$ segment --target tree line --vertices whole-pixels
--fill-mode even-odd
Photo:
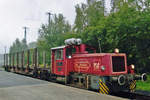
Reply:
[[[64,45],[64,41],[65,39],[74,37],[75,38],[81,38],[83,41],[83,43],[91,45],[97,49],[97,52],[105,52],[109,53],[113,52],[115,48],[119,48],[121,53],[122,52],[127,54],[128,64],[135,64],[137,73],[138,72],[150,72],[150,66],[149,68],[150,62],[150,1],[148,0],[111,0],[111,8],[109,13],[107,9],[105,0],[87,0],[87,2],[86,3],[78,4],[75,6],[76,14],[75,20],[73,25],[72,25],[67,21],[63,15],[64,14],[54,14],[51,18],[49,22],[49,24],[42,24],[40,29],[39,30],[39,36],[36,44],[39,49],[47,51],[50,55],[50,48],[53,47],[57,46]],[[15,45],[10,48],[10,52],[12,52],[13,48],[17,45]]]

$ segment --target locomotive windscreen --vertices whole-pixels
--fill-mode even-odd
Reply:
[[[125,63],[124,56],[112,56],[112,62],[113,72],[120,72],[125,71]]]

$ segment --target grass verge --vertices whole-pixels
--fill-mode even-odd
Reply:
[[[136,90],[149,91],[150,93],[150,75],[147,75],[147,81],[143,82],[141,81],[137,81],[136,86]]]

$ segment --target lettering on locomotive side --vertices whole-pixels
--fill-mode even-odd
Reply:
[[[89,62],[76,62],[74,66],[75,70],[78,71],[87,71],[88,70],[90,66]]]
[[[100,62],[94,62],[93,65],[93,69],[95,70],[99,70],[100,68]]]

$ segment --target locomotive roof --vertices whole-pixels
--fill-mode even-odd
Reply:
[[[60,49],[62,49],[66,47],[67,46],[61,46],[57,47],[51,48],[51,50]]]

